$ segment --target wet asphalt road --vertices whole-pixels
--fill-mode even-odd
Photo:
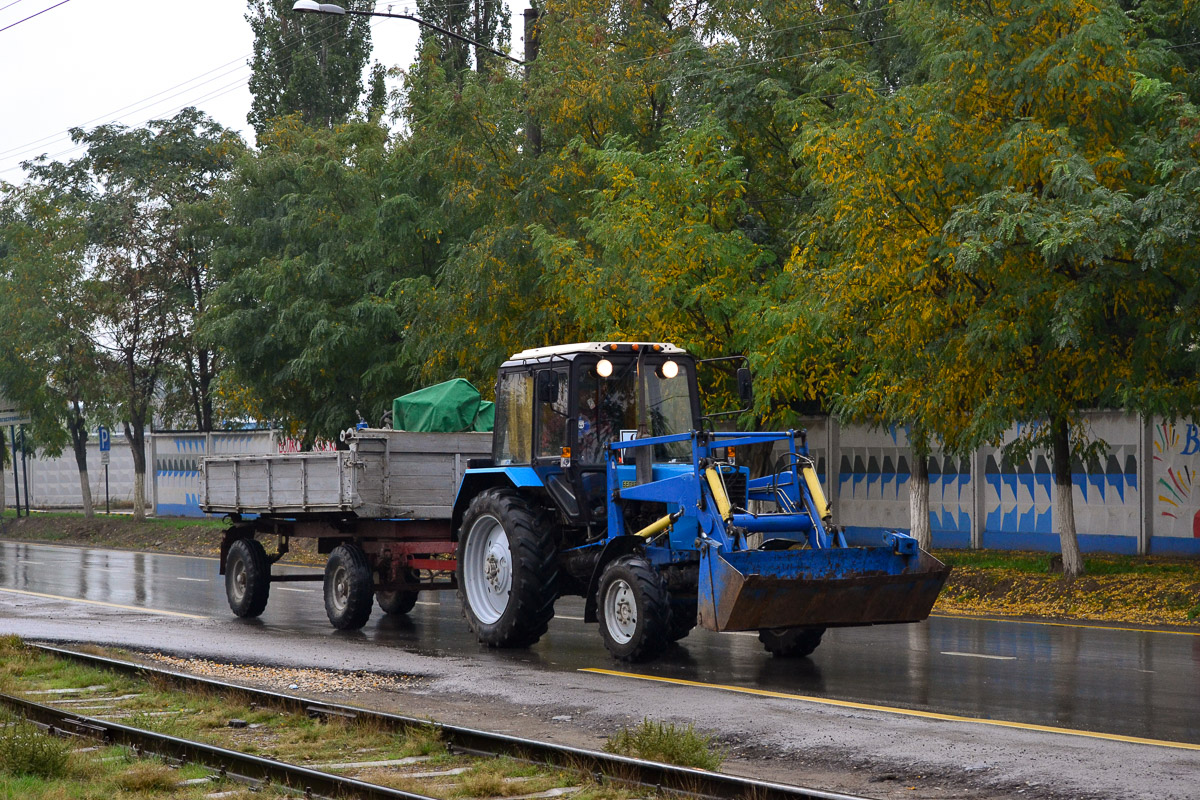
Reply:
[[[548,635],[528,652],[495,652],[479,646],[465,628],[454,593],[426,594],[409,618],[388,618],[377,609],[358,639],[423,655],[514,662],[539,669],[564,672],[589,668],[988,719],[1179,742],[1200,744],[1200,635],[936,617],[923,624],[832,630],[810,660],[788,661],[770,658],[753,634],[717,634],[698,630],[654,664],[629,666],[610,660],[595,626],[582,622],[582,601],[575,597],[560,600]],[[320,583],[273,584],[269,606],[259,622],[237,621],[228,610],[215,559],[6,543],[0,543],[0,587],[24,592],[195,615],[227,621],[231,631],[253,626],[282,634],[270,640],[337,641],[325,616]],[[317,574],[320,570],[290,567],[276,571]],[[6,598],[14,594],[0,592],[0,617]]]

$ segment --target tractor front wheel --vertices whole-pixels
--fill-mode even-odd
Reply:
[[[670,598],[663,578],[644,557],[633,555],[617,559],[606,566],[599,582],[597,607],[601,632],[607,649],[617,659],[628,662],[648,661],[658,655],[672,639],[671,612]]]
[[[463,519],[458,540],[458,591],[464,616],[480,642],[491,647],[524,647],[534,644],[547,630],[557,596],[557,552],[551,526],[545,516],[517,493],[506,489],[492,488],[472,499]]]
[[[822,627],[812,628],[786,628],[764,629],[759,631],[759,640],[769,652],[778,657],[805,657],[811,654],[819,645],[826,629]]]

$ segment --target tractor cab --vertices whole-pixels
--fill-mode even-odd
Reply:
[[[688,433],[697,427],[700,416],[694,359],[682,349],[666,343],[585,343],[530,349],[516,354],[501,366],[497,376],[493,460],[495,468],[525,466],[532,469],[568,525],[603,530],[607,458],[610,443]],[[632,450],[621,461],[633,466],[640,457],[650,464],[691,464],[690,442],[676,441]]]

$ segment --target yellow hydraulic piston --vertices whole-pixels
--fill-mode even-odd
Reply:
[[[731,521],[733,512],[732,506],[725,489],[724,483],[718,470],[713,467],[708,467],[705,472],[707,482],[722,519],[726,522]]]
[[[820,519],[825,520],[830,517],[830,510],[826,499],[822,490],[817,476],[810,461],[802,467],[802,474],[816,507],[815,510]]]
[[[670,528],[679,518],[682,514],[682,509],[659,519],[642,529],[632,535],[649,539]]]

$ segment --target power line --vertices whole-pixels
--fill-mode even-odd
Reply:
[[[28,21],[47,12],[48,11],[70,2],[70,0],[62,0],[54,5],[44,9],[7,26],[0,28],[0,33]],[[10,4],[10,6],[17,4],[15,2]],[[15,1],[20,2],[20,0]]]
[[[193,83],[198,79],[243,60],[247,56],[242,56],[183,82],[141,99],[66,129],[0,152],[0,158],[3,158],[37,149],[42,143],[51,141],[69,133],[72,128],[82,128],[101,120],[117,117],[124,111],[138,107],[162,95]],[[162,100],[170,99],[191,89],[197,88],[234,72],[247,65],[243,63],[238,67],[176,93],[162,98]],[[129,113],[137,113],[136,110]]]
[[[246,55],[209,70],[175,86],[126,105],[109,114],[102,115],[75,127],[81,128],[98,120],[110,117],[125,109],[140,107],[125,116],[142,111],[158,103],[192,90],[238,71],[240,67],[221,74],[145,106],[145,102],[173,89],[193,83],[196,79],[220,70],[253,54]],[[164,118],[185,108],[223,96],[248,84],[249,75],[200,95],[172,108],[157,113],[132,127],[139,127],[157,119]],[[51,141],[65,133],[69,133],[69,129],[61,134],[50,135],[31,144],[35,146],[24,145],[4,153],[22,153],[37,149],[37,143]],[[78,144],[46,156],[47,160],[52,161],[69,154],[85,150],[87,144]],[[315,41],[316,45],[331,41],[339,35],[335,32],[331,32]],[[13,166],[0,169],[0,174],[18,171],[24,168],[19,163]],[[119,122],[120,116],[112,121]],[[371,21],[372,27],[378,23]]]
[[[4,6],[0,7],[0,11],[5,10],[24,1],[22,0],[13,0],[13,1]]]

